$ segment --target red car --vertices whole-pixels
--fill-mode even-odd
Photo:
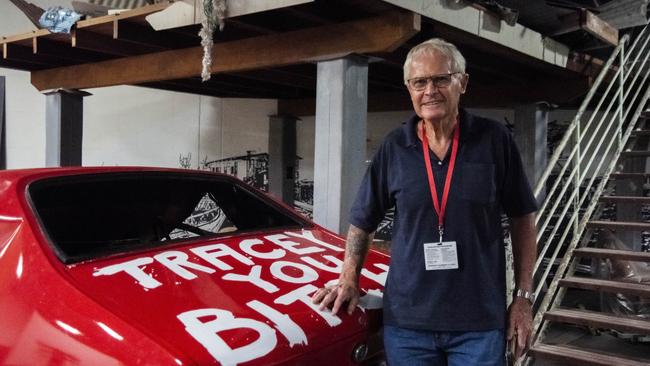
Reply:
[[[344,254],[344,240],[238,180],[221,174],[182,170],[138,168],[63,168],[4,171],[0,174],[0,365],[265,365],[372,364],[381,359],[381,297],[388,269],[388,255],[371,250],[362,273],[363,304],[351,315],[319,310],[309,299],[316,289],[338,278]]]

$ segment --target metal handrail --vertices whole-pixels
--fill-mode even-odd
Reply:
[[[650,38],[650,29],[647,25],[630,45],[630,36],[624,35],[604,66],[570,124],[534,189],[535,196],[546,193],[546,198],[536,216],[538,231],[539,256],[534,269],[538,283],[534,290],[538,296],[548,284],[546,295],[537,299],[538,305],[534,321],[534,334],[539,334],[543,315],[551,305],[558,301],[555,297],[559,281],[565,274],[569,266],[573,250],[579,244],[588,221],[598,205],[598,200],[635,125],[650,96],[649,68],[650,68],[648,45]],[[549,284],[550,269],[564,248],[565,254]],[[594,101],[595,105],[587,121],[583,121],[583,117]],[[553,176],[554,180],[548,192],[543,192]],[[594,100],[597,92],[603,90],[599,100]]]
[[[559,159],[562,152],[566,146],[570,138],[573,131],[576,127],[587,108],[597,89],[600,85],[605,76],[609,71],[616,57],[629,38],[626,34],[620,41],[619,44],[615,49],[607,62],[602,69],[574,118],[568,128],[563,138],[554,152],[548,163],[547,167],[542,174],[535,186],[534,191],[535,196],[539,196],[542,190],[545,186],[546,182]]]

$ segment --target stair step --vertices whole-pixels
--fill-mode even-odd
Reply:
[[[650,321],[628,317],[623,317],[591,311],[567,309],[555,309],[545,313],[544,318],[549,321],[573,324],[590,327],[613,329],[625,332],[629,332],[644,335],[650,335]]]
[[[607,280],[579,277],[568,277],[559,281],[560,286],[566,287],[615,293],[621,293],[630,295],[634,295],[642,297],[650,297],[650,285],[646,284],[632,283]]]
[[[645,230],[650,230],[650,222],[632,222],[610,221],[604,221],[594,220],[587,223],[587,227],[594,228],[605,228],[615,230],[636,230],[640,231]]]
[[[614,173],[610,174],[610,178],[622,179],[627,178],[645,178],[643,179],[650,177],[650,173],[631,173],[617,172],[619,173]]]
[[[551,360],[559,361],[563,364],[580,366],[578,365],[621,366],[647,366],[650,360],[635,359],[624,358],[620,356],[607,353],[588,351],[566,346],[543,344],[537,344],[530,349],[530,353],[536,357]]]
[[[601,196],[599,200],[602,202],[609,202],[632,203],[637,203],[646,204],[650,203],[650,197],[638,196]]]
[[[621,152],[621,156],[630,157],[646,157],[650,156],[650,151],[646,150],[633,150],[631,151],[625,151]]]
[[[579,248],[574,250],[574,255],[582,257],[586,257],[605,258],[627,260],[643,262],[650,262],[650,252],[638,252],[627,250],[620,250],[597,248],[585,247],[583,248]]]
[[[650,130],[633,130],[631,133],[632,136],[645,136],[650,135]]]

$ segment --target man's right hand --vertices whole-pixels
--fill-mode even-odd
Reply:
[[[331,306],[332,312],[335,315],[347,302],[347,313],[352,314],[359,302],[360,294],[358,286],[355,281],[346,281],[340,280],[338,284],[331,286],[326,286],[317,290],[312,298],[313,304],[319,304],[319,309],[322,310]]]
[[[347,303],[347,310],[348,314],[352,314],[359,302],[360,296],[358,281],[369,246],[373,239],[374,233],[368,233],[354,225],[350,225],[348,232],[346,243],[345,257],[343,263],[341,274],[339,278],[338,284],[331,286],[326,286],[316,291],[312,298],[313,304],[319,304],[320,311],[331,306],[334,315]]]

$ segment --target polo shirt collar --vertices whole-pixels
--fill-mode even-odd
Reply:
[[[407,120],[403,126],[405,130],[406,140],[406,146],[416,146],[419,141],[416,131],[417,125],[421,119],[418,115],[414,115]],[[460,122],[461,132],[459,140],[464,142],[473,131],[474,117],[473,115],[469,113],[463,108],[459,108]]]

